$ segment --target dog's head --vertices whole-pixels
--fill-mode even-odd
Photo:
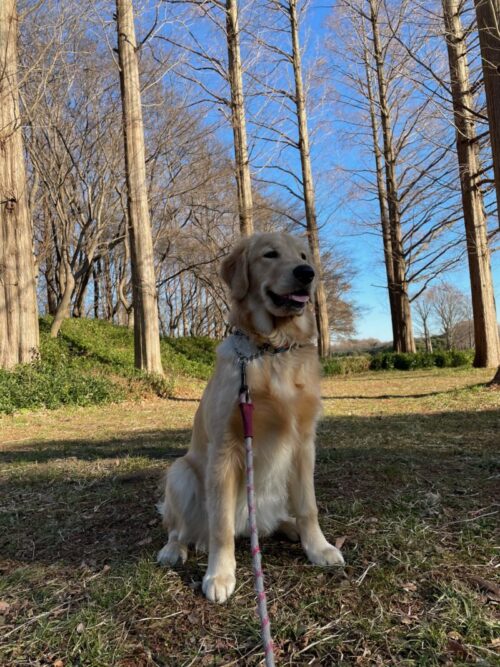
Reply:
[[[311,262],[310,252],[304,240],[282,233],[261,233],[241,240],[231,253],[223,261],[221,275],[230,288],[233,301],[233,316],[248,314],[252,319],[254,327],[258,333],[269,335],[273,329],[279,328],[289,322],[312,312],[311,304],[314,294],[316,272]]]

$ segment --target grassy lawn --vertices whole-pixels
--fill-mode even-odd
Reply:
[[[440,371],[382,372],[323,380],[324,412],[318,435],[317,493],[323,527],[330,540],[343,542],[346,570],[313,567],[306,562],[300,546],[275,539],[262,540],[271,622],[280,665],[500,665],[499,581],[500,561],[498,530],[500,511],[500,394],[481,387],[492,372],[453,369]],[[116,666],[258,665],[262,660],[248,544],[243,540],[237,544],[237,592],[225,606],[207,603],[199,590],[207,556],[193,554],[184,566],[172,571],[155,566],[155,555],[165,539],[154,507],[160,473],[188,444],[190,426],[202,384],[198,382],[178,388],[176,401],[151,398],[115,404],[0,416],[0,666]]]

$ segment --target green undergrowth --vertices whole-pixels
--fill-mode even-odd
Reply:
[[[173,396],[177,379],[182,377],[204,379],[209,376],[215,356],[215,342],[204,338],[174,339],[166,338],[161,340],[161,349],[164,377],[147,375],[134,368],[134,349],[133,332],[126,327],[118,326],[100,320],[72,319],[64,322],[57,339],[50,339],[50,318],[40,318],[40,359],[32,364],[21,365],[9,372],[0,370],[0,413],[10,413],[23,409],[55,408],[66,405],[81,406],[106,403],[151,393],[164,397]]]
[[[366,372],[370,370],[378,371],[387,370],[411,370],[435,368],[448,368],[471,367],[474,354],[472,350],[442,350],[432,353],[421,352],[413,353],[382,352],[372,355],[368,354],[360,355],[333,356],[323,361],[323,371],[326,376],[339,375],[350,375],[354,373]]]

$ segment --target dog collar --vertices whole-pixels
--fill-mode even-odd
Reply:
[[[293,349],[303,347],[299,344],[292,344],[287,346],[275,347],[268,343],[258,345],[250,339],[250,337],[243,331],[236,329],[232,332],[233,345],[234,349],[240,363],[244,362],[248,363],[265,355],[265,354],[276,355]]]

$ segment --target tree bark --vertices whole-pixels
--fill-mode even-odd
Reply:
[[[467,57],[467,47],[459,13],[461,4],[458,0],[443,0],[442,2],[448,52],[458,160],[459,167],[470,279],[474,326],[475,350],[474,367],[496,367],[499,363],[499,340],[487,234],[486,219],[480,187],[480,166],[474,118],[472,113],[473,103],[470,87]]]
[[[70,311],[71,300],[75,287],[75,280],[71,266],[65,250],[65,253],[62,262],[63,262],[65,283],[61,301],[60,301],[51,326],[50,333],[50,338],[56,338],[64,320],[69,317]]]
[[[490,135],[497,203],[497,213],[500,223],[500,0],[475,0],[477,21],[482,60],[483,73],[486,96]],[[500,364],[491,384],[500,386]]]
[[[297,0],[288,0],[288,8],[292,41],[292,55],[295,84],[295,98],[299,141],[306,222],[308,239],[314,263],[319,274],[315,295],[316,307],[316,317],[318,332],[318,350],[321,357],[327,357],[330,352],[330,335],[326,294],[322,276],[322,267],[316,211],[314,185],[311,165],[305,96],[303,84],[298,22],[297,11]]]
[[[1,0],[0,5],[0,368],[12,368],[17,364],[30,362],[38,357],[39,337],[35,272],[32,245],[32,227],[29,211],[20,116],[17,71],[17,52],[18,20],[15,0]]]
[[[116,0],[118,43],[125,151],[126,175],[128,195],[128,212],[131,248],[131,263],[133,290],[135,364],[137,368],[156,374],[163,374],[161,361],[157,296],[150,217],[148,206],[145,167],[145,153],[139,77],[132,0]]]
[[[397,179],[392,137],[392,130],[386,80],[384,70],[384,58],[380,40],[377,9],[375,5],[375,0],[370,0],[370,17],[376,72],[377,88],[381,118],[381,123],[384,151],[387,200],[393,268],[393,287],[392,291],[395,322],[393,327],[394,335],[393,347],[396,352],[415,352],[416,348],[414,339],[411,310],[406,275],[406,266],[402,238],[401,219],[397,187]]]
[[[489,124],[497,203],[497,213],[500,221],[500,0],[475,0],[475,4],[480,45]]]
[[[240,232],[242,236],[249,236],[254,232],[253,221],[253,205],[247,139],[240,49],[239,34],[238,9],[237,0],[226,0],[226,27],[228,54],[228,69],[231,98],[231,113],[234,143],[235,163],[235,172],[238,196],[238,206],[240,225]]]
[[[379,143],[379,126],[372,83],[371,68],[368,50],[365,45],[364,60],[371,127],[372,131],[373,149],[375,160],[377,188],[382,232],[384,259],[393,337],[394,342],[398,337],[398,329],[397,306],[395,295],[394,265],[392,248],[391,231],[387,201],[387,193],[384,181],[384,172],[383,157]]]

